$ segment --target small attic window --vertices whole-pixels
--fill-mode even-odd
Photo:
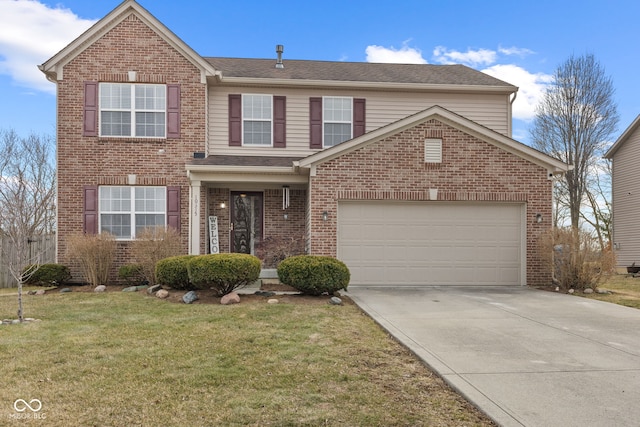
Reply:
[[[442,138],[429,138],[425,140],[425,163],[442,163]]]

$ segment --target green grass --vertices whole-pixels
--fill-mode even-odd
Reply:
[[[190,305],[172,303],[137,293],[110,292],[102,294],[79,292],[60,294],[53,292],[43,296],[25,296],[25,317],[36,317],[40,322],[0,327],[0,425],[25,422],[15,419],[14,400],[40,399],[46,422],[32,419],[33,425],[62,426],[74,425],[125,426],[365,426],[428,426],[493,425],[487,418],[450,389],[407,350],[392,339],[354,305],[305,304],[289,303],[270,305],[263,299],[248,299],[237,305],[200,304]],[[0,296],[0,318],[14,318],[17,304],[13,296]]]
[[[586,295],[587,297],[626,306],[640,309],[640,278],[635,278],[625,274],[619,274],[611,277],[597,287],[600,289],[609,291],[611,294],[599,294],[597,293]]]

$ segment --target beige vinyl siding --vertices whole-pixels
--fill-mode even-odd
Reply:
[[[616,252],[618,266],[629,266],[634,262],[640,266],[640,166],[640,127],[635,131],[614,154],[613,161],[613,204],[614,242],[618,247]]]
[[[367,132],[397,121],[434,105],[438,105],[509,137],[509,97],[504,94],[477,94],[421,93],[370,91],[326,90],[300,90],[244,88],[231,88],[209,87],[209,142],[208,153],[220,155],[266,155],[275,156],[304,157],[317,151],[309,149],[309,97],[346,96],[366,99],[366,128]],[[282,96],[286,96],[287,144],[286,149],[277,149],[269,147],[228,147],[228,94],[257,93],[262,93]]]

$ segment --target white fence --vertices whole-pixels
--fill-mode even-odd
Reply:
[[[13,245],[9,238],[5,236],[0,236],[0,288],[8,288],[17,286],[17,282],[10,272],[9,267],[10,263],[14,260],[16,255],[13,249]],[[34,258],[37,254],[41,254],[40,263],[55,263],[55,257],[56,237],[54,233],[49,235],[39,236],[32,239],[28,240],[29,249]]]

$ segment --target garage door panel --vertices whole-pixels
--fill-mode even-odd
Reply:
[[[521,284],[523,267],[523,224],[522,215],[523,205],[515,204],[387,202],[376,201],[372,202],[340,202],[338,214],[338,256],[349,266],[352,276],[351,284],[384,285],[432,285],[443,284],[512,285]]]

